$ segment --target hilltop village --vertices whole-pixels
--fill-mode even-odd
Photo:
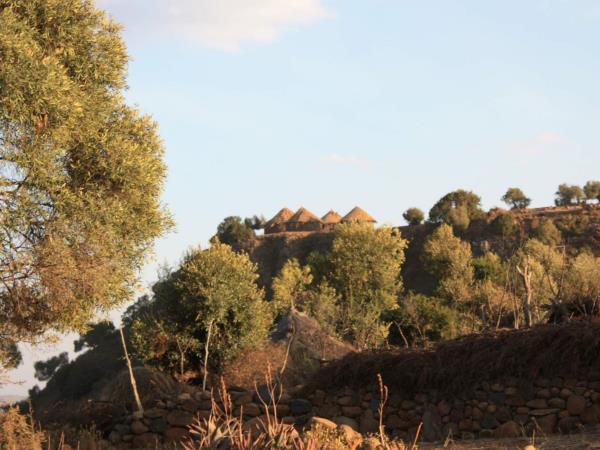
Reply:
[[[357,206],[344,216],[342,216],[334,210],[330,210],[321,218],[303,207],[300,207],[295,213],[286,207],[282,208],[278,213],[265,224],[264,229],[265,234],[287,233],[300,232],[312,232],[333,231],[338,224],[342,223],[357,222],[373,224],[374,225],[377,221],[365,211]]]

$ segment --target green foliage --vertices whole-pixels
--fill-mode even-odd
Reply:
[[[126,104],[124,97],[128,56],[120,32],[120,27],[95,7],[93,2],[81,0],[5,0],[0,2],[0,267],[4,281],[0,294],[0,341],[34,340],[50,330],[66,331],[83,329],[98,310],[107,310],[130,298],[138,273],[153,242],[171,223],[160,203],[160,196],[166,173],[163,157],[163,147],[154,122]]]
[[[16,343],[10,340],[6,339],[0,339],[0,368],[10,369],[15,368],[21,364],[22,360],[22,355],[18,348]]]
[[[558,206],[566,206],[571,205],[574,203],[578,204],[585,200],[585,194],[582,188],[576,185],[560,184],[556,193],[555,204]]]
[[[524,209],[528,207],[531,203],[531,199],[526,196],[520,188],[513,187],[508,189],[501,199],[505,203],[513,208],[518,209]]]
[[[339,334],[352,342],[359,348],[375,347],[382,344],[387,336],[388,328],[381,318],[384,311],[395,308],[397,297],[402,288],[400,272],[403,263],[406,243],[397,230],[385,227],[376,229],[368,224],[358,223],[340,224],[336,229],[336,236],[333,242],[330,259],[332,267],[331,282],[340,296],[339,304],[340,310]]]
[[[472,254],[470,245],[455,236],[450,225],[442,224],[433,232],[424,245],[423,261],[427,270],[438,279],[437,294],[443,298],[456,303],[464,302],[470,298],[474,275],[472,264]]]
[[[185,256],[178,270],[165,272],[153,288],[153,298],[142,300],[142,304],[130,312],[131,338],[137,355],[147,362],[169,370],[182,371],[181,366],[186,370],[197,370],[200,364],[198,351],[206,342],[208,328],[212,326],[209,367],[213,371],[220,371],[225,362],[237,356],[243,351],[264,343],[272,320],[272,313],[263,298],[263,293],[256,285],[257,275],[255,266],[244,253],[236,253],[227,245],[218,243],[205,250],[192,250]]]
[[[545,244],[550,245],[558,245],[562,240],[562,235],[560,231],[556,226],[552,220],[544,219],[533,231],[534,237]]]
[[[472,263],[474,270],[475,279],[481,281],[486,280],[490,280],[496,283],[502,283],[502,278],[505,271],[503,264],[499,256],[492,252],[486,252],[483,256],[473,259]]]
[[[254,230],[256,230],[263,229],[266,223],[266,221],[265,217],[261,215],[262,216],[260,216],[255,215],[250,218],[245,218],[244,221],[244,225]]]
[[[48,381],[61,366],[67,365],[69,361],[68,352],[63,352],[58,355],[53,357],[52,357],[45,361],[38,361],[34,363],[35,375],[34,373],[35,378],[41,381]]]
[[[392,321],[398,329],[400,333],[409,345],[426,345],[431,342],[457,337],[458,329],[459,315],[456,310],[449,307],[441,299],[411,292],[400,301],[400,308],[394,311]]]
[[[492,231],[496,234],[505,237],[510,237],[515,235],[519,229],[519,227],[512,214],[504,212],[505,213],[500,213],[491,221],[490,226]]]
[[[284,266],[278,275],[273,281],[273,301],[275,309],[278,313],[282,313],[293,307],[307,313],[318,321],[323,328],[333,335],[338,335],[338,328],[340,312],[339,297],[335,289],[325,280],[315,285],[310,265],[301,266],[296,259],[290,259]]]
[[[418,208],[413,207],[408,209],[403,213],[403,217],[409,225],[419,225],[424,221],[425,217],[424,212]]]
[[[217,232],[211,239],[212,243],[218,242],[229,245],[237,252],[244,252],[249,253],[253,248],[256,237],[255,231],[256,227],[260,226],[260,219],[255,216],[254,219],[246,219],[243,221],[239,216],[231,216],[226,218],[218,225]]]
[[[333,269],[331,264],[330,255],[326,253],[322,253],[318,251],[311,251],[308,256],[306,262],[308,266],[310,266],[312,275],[314,280],[314,283],[317,284],[325,280],[329,275]]]
[[[594,199],[600,202],[600,181],[588,181],[585,185],[583,189],[587,200],[594,200]]]
[[[81,351],[84,347],[91,348],[95,348],[104,343],[116,335],[116,330],[114,324],[110,321],[104,321],[89,325],[89,329],[74,342],[74,351],[77,352]]]
[[[310,266],[306,266],[302,267],[296,259],[289,259],[286,263],[278,275],[273,281],[272,285],[273,293],[273,301],[278,312],[282,312],[292,307],[300,306],[300,310],[306,302],[309,294],[309,290],[313,280]]]
[[[460,189],[449,193],[443,197],[433,206],[429,212],[429,220],[434,223],[446,223],[457,227],[457,229],[466,229],[469,225],[471,221],[483,218],[484,214],[480,206],[481,198],[472,192]]]

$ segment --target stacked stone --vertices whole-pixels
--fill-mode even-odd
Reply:
[[[509,378],[501,382],[477,384],[469,394],[448,399],[433,391],[417,394],[408,398],[395,393],[391,394],[384,410],[383,424],[387,433],[392,436],[404,439],[412,439],[421,423],[422,438],[429,441],[441,440],[448,436],[465,439],[517,437],[541,432],[547,434],[558,432],[565,433],[576,432],[586,425],[594,425],[600,421],[600,381],[582,381],[558,378],[550,379],[539,378],[533,383],[515,378]],[[332,395],[317,390],[309,399],[315,404],[315,414],[330,419],[337,423],[346,423],[362,433],[377,432],[379,422],[379,396],[372,392],[358,392],[347,388]]]
[[[549,379],[539,378],[533,382],[515,378],[508,378],[491,383],[483,382],[476,385],[466,394],[450,397],[431,391],[408,396],[398,392],[391,392],[385,407],[382,422],[389,436],[405,440],[412,439],[421,425],[420,437],[427,441],[438,441],[450,436],[463,439],[516,437],[542,433],[570,433],[600,422],[600,374],[597,379],[581,380],[558,378]],[[333,392],[316,390],[305,398],[299,396],[300,389],[280,394],[276,416],[285,423],[294,424],[299,430],[318,424],[337,429],[349,438],[356,439],[362,435],[379,432],[379,391],[365,389],[357,390],[346,387]],[[119,420],[107,436],[114,449],[155,448],[156,444],[177,442],[190,437],[188,428],[195,420],[209,417],[212,404],[209,392],[185,393],[171,399],[162,399],[144,411],[143,417],[129,415]],[[270,393],[263,385],[257,392],[234,389],[230,390],[234,417],[243,417],[245,430],[257,430],[261,421],[267,421],[267,412],[264,404],[271,404]],[[272,416],[275,411],[270,406],[268,413]]]

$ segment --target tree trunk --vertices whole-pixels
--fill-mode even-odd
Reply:
[[[206,385],[208,373],[208,366],[209,348],[211,335],[212,331],[213,321],[210,321],[207,332],[207,337],[205,345],[204,366],[203,383],[202,388],[204,392],[206,389]]]
[[[133,392],[139,413],[143,415],[143,407],[138,393],[137,386],[132,367],[130,358],[129,357],[124,337],[123,328],[120,328],[120,332],[121,340],[128,369]]]
[[[524,307],[525,323],[526,327],[530,328],[532,324],[531,311],[531,303],[533,295],[531,281],[532,273],[531,275],[529,264],[529,260],[527,257],[525,264],[523,268],[517,266],[517,270],[522,278],[526,293],[524,299]]]

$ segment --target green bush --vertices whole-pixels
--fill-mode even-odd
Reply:
[[[503,237],[511,237],[515,235],[519,229],[518,225],[512,214],[508,213],[499,213],[490,223],[490,227],[493,233],[499,235]]]

